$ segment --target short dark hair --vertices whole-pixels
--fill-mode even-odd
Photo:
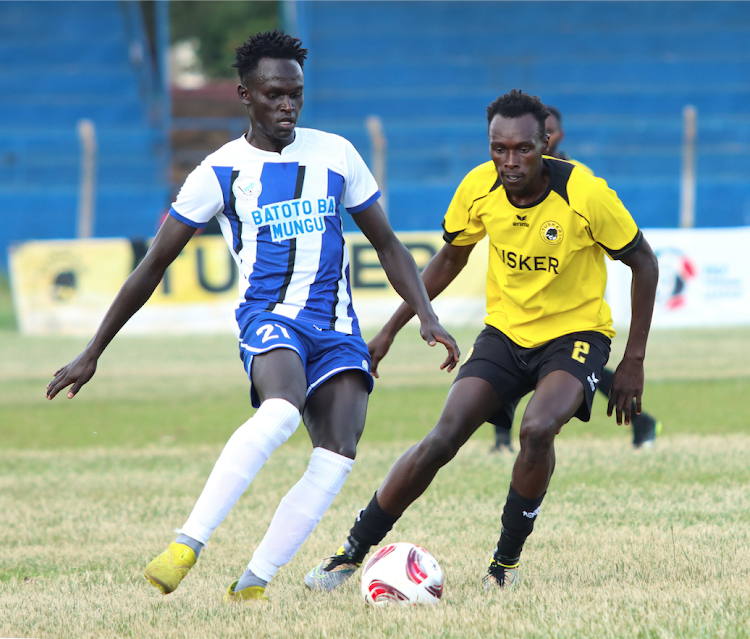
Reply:
[[[562,124],[562,116],[560,110],[555,107],[550,105],[546,105],[550,115],[554,116],[557,120],[560,125]]]
[[[546,131],[545,122],[550,113],[548,109],[542,102],[538,96],[532,96],[516,89],[512,89],[510,92],[499,97],[487,107],[488,125],[496,115],[507,118],[517,118],[527,114],[533,115],[539,124],[540,135],[544,136]]]
[[[238,69],[238,73],[241,80],[256,69],[260,60],[266,58],[296,60],[302,68],[308,52],[302,45],[301,40],[288,35],[284,31],[274,30],[252,35],[248,41],[236,49],[236,61],[231,65]]]

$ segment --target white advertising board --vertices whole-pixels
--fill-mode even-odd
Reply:
[[[660,274],[652,326],[657,328],[718,326],[750,324],[750,272],[747,265],[750,248],[750,227],[720,229],[646,229],[643,233],[658,257]],[[623,263],[608,261],[608,282],[606,298],[612,310],[615,326],[627,326],[630,322],[630,298],[631,272]]]

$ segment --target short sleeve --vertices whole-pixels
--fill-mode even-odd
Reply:
[[[348,140],[344,140],[344,149],[347,171],[342,199],[342,203],[351,215],[365,210],[380,198],[381,194],[376,181],[366,164],[354,147]]]
[[[457,246],[468,246],[478,242],[487,234],[484,226],[474,213],[476,200],[477,202],[475,182],[471,173],[466,176],[457,189],[448,208],[442,224],[444,232],[443,238],[447,243]]]
[[[210,219],[223,210],[224,206],[224,200],[221,187],[217,177],[212,167],[206,164],[201,164],[189,174],[170,209],[169,214],[184,223],[195,228],[204,228]]]
[[[585,178],[581,182],[581,188],[571,189],[571,206],[588,220],[592,237],[608,254],[612,259],[621,260],[637,251],[642,241],[642,234],[629,212],[620,200],[615,191],[611,189],[603,179],[590,176],[584,174]]]

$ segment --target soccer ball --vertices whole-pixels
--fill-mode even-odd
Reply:
[[[411,543],[399,542],[382,547],[367,563],[362,573],[361,591],[367,603],[374,606],[381,606],[393,603],[403,605],[436,604],[442,596],[444,581],[442,570],[433,556],[422,548]]]

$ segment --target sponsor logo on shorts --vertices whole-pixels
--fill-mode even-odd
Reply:
[[[362,364],[361,362],[362,367],[365,371],[369,371],[369,367],[367,362],[366,360],[362,360]]]
[[[596,386],[599,382],[600,380],[596,378],[595,373],[593,373],[589,376],[587,376],[587,380],[589,383],[592,391],[596,391]]]

